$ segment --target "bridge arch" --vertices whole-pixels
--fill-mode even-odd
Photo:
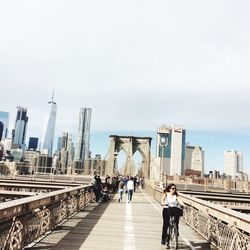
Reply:
[[[117,156],[122,149],[127,155],[123,175],[133,175],[134,171],[134,161],[133,157],[136,152],[140,152],[142,159],[142,163],[141,167],[142,171],[142,175],[146,178],[149,178],[150,164],[150,155],[151,143],[152,137],[144,137],[126,136],[110,135],[110,145],[107,162],[106,163],[106,174],[113,175],[116,171],[115,167],[116,165],[116,160]]]

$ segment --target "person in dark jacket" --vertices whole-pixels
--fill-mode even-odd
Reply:
[[[96,175],[94,178],[93,188],[96,198],[96,202],[97,202],[99,201],[102,187],[101,184],[101,179],[99,175]]]

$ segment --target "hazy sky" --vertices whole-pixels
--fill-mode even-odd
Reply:
[[[92,129],[100,131],[153,131],[161,124],[178,123],[190,130],[210,130],[250,131],[250,118],[249,114],[250,100],[250,69],[250,1],[191,0],[175,1],[130,0],[124,1],[114,0],[72,1],[52,0],[8,1],[0,0],[0,110],[9,111],[13,121],[16,113],[16,105],[26,106],[30,117],[28,134],[34,136],[40,133],[47,102],[54,86],[58,105],[57,135],[65,129],[73,134],[76,130],[79,108],[84,106],[93,108]]]

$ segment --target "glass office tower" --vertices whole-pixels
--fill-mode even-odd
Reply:
[[[0,140],[3,139],[7,138],[8,134],[9,117],[9,113],[8,112],[0,111],[0,122],[1,122],[3,126],[2,131],[2,138]]]
[[[75,155],[74,160],[78,161],[81,160],[88,159],[89,155],[90,143],[90,131],[91,117],[92,109],[90,108],[82,108],[80,109],[79,118],[79,124],[78,129],[76,146],[75,151]]]
[[[48,156],[52,156],[54,139],[55,127],[56,120],[57,106],[55,102],[54,101],[54,95],[52,95],[52,100],[48,102],[48,108],[44,123],[42,132],[41,143],[41,151],[43,154],[47,154]]]
[[[17,115],[15,124],[15,128],[13,132],[13,144],[16,144],[22,147],[25,145],[26,134],[27,126],[28,122],[27,109],[20,106],[18,106],[17,109]]]

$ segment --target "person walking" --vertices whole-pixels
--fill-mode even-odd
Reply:
[[[137,177],[135,175],[133,179],[134,185],[134,193],[136,191],[137,183]]]
[[[141,177],[140,180],[140,184],[142,189],[144,189],[144,177]]]
[[[127,175],[124,180],[124,183],[125,193],[127,193],[127,183],[129,179],[129,177]]]
[[[93,186],[93,190],[95,194],[96,198],[96,202],[98,202],[100,198],[102,186],[101,185],[101,179],[98,173],[96,176],[95,174]]]
[[[129,181],[127,183],[127,188],[128,196],[127,200],[128,198],[128,203],[131,203],[134,189],[134,184],[133,177],[130,177]]]
[[[122,198],[124,190],[124,182],[123,178],[121,178],[118,185],[118,193],[119,197],[118,202],[122,202]]]
[[[163,220],[162,235],[161,244],[164,245],[167,243],[167,247],[169,247],[169,240],[167,236],[167,233],[169,225],[170,215],[174,215],[174,220],[176,224],[178,233],[179,235],[179,227],[180,207],[185,207],[185,205],[179,196],[177,192],[177,190],[175,184],[171,184],[166,187],[166,188],[163,193],[163,195],[161,201],[161,205],[164,207],[162,212]]]

